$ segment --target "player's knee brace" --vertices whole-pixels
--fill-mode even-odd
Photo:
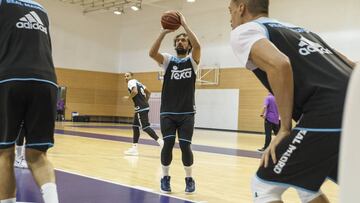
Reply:
[[[278,201],[282,201],[281,197],[283,193],[288,187],[284,186],[284,187],[267,183],[261,180],[256,176],[255,175],[252,179],[252,194],[254,199],[254,203],[265,203]]]
[[[144,130],[142,131],[146,132],[149,136],[155,140],[159,139],[158,138],[158,137],[154,130],[149,126],[142,129]]]
[[[179,141],[180,148],[182,152],[182,161],[184,166],[189,166],[193,165],[193,154],[191,148],[191,143],[190,141],[180,140]]]
[[[302,203],[307,203],[313,200],[323,194],[321,191],[315,192],[306,191],[302,190],[297,190],[297,192]]]
[[[165,136],[164,139],[164,143],[163,147],[161,151],[161,164],[165,166],[167,166],[171,164],[172,158],[172,150],[174,146],[175,142],[175,135],[173,136]]]

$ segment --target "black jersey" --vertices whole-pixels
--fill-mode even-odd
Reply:
[[[0,0],[0,82],[3,82],[11,80],[37,80],[56,84],[56,77],[52,57],[51,43],[49,29],[49,22],[47,14],[43,7],[39,4],[30,0]]]
[[[147,110],[149,110],[149,105],[147,101],[145,91],[144,91],[146,87],[141,83],[138,81],[134,79],[133,79],[128,82],[128,90],[130,94],[133,87],[137,88],[138,94],[131,99],[133,100],[135,107],[135,112],[139,112]]]
[[[340,125],[348,82],[353,69],[326,43],[316,34],[303,28],[278,22],[271,19],[254,21],[259,23],[265,27],[268,35],[268,39],[282,52],[289,57],[292,66],[294,82],[294,118],[298,119],[300,113],[316,116],[337,115],[339,118],[334,125]],[[261,69],[255,69],[254,73],[267,88],[271,91],[271,89],[266,74]]]
[[[194,70],[196,64],[193,59],[189,56],[181,59],[170,55],[164,54],[164,61],[165,71],[163,84],[162,88],[161,105],[161,114],[191,114],[195,113],[195,90],[196,74]]]

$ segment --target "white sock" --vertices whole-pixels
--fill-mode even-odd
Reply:
[[[157,141],[160,146],[163,146],[164,144],[164,143],[163,139],[159,138],[158,137]]]
[[[12,198],[10,199],[0,200],[0,203],[16,203],[16,198]]]
[[[164,166],[162,165],[163,176],[169,176],[169,170],[170,166]]]
[[[184,165],[185,173],[186,173],[186,177],[192,177],[192,166],[187,167],[185,166]]]
[[[19,157],[23,155],[23,151],[22,150],[23,146],[20,146],[16,145],[15,149],[16,147],[16,157]]]
[[[133,148],[136,148],[137,149],[138,144],[137,143],[133,143]]]
[[[54,183],[47,183],[41,186],[41,191],[43,198],[43,199],[45,203],[59,203],[58,197],[56,184]]]

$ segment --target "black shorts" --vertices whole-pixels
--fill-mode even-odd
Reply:
[[[12,81],[0,84],[0,149],[11,148],[14,144],[18,136],[20,128],[22,122],[24,122],[24,128],[26,132],[25,136],[26,140],[26,147],[45,151],[54,144],[54,129],[56,113],[56,105],[57,87],[49,83],[33,81]]]
[[[144,110],[146,111],[137,112],[135,113],[133,122],[133,126],[138,127],[144,129],[148,128],[149,127],[150,127],[149,119],[148,116],[149,110]]]
[[[161,115],[160,119],[161,131],[164,139],[171,137],[175,137],[177,131],[178,135],[179,141],[186,141],[191,143],[193,135],[194,127],[194,114],[187,114],[185,115]]]
[[[333,123],[330,121],[326,120],[327,117],[322,118],[305,118],[292,130],[291,135],[286,138],[277,146],[276,151],[277,163],[273,164],[270,160],[268,168],[260,167],[257,172],[257,176],[261,179],[268,181],[285,184],[283,186],[293,186],[310,191],[317,192],[323,183],[328,178],[337,183],[337,174],[340,137],[341,129],[337,128],[337,124],[333,129],[325,123]],[[304,127],[303,123],[312,123],[312,127],[308,128]],[[325,128],[313,128],[313,126],[328,126]],[[318,122],[324,122],[322,124]]]

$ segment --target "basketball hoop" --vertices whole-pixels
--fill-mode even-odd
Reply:
[[[220,66],[219,64],[215,64],[214,66],[199,66],[197,72],[197,84],[202,85],[217,85],[219,84]]]

